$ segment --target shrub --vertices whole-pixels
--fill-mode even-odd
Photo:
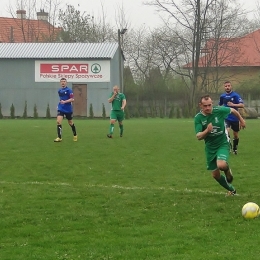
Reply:
[[[146,107],[143,107],[143,116],[144,118],[148,118],[148,115]]]
[[[135,118],[139,118],[140,116],[139,110],[138,107],[135,107],[134,116]]]
[[[179,118],[181,118],[181,111],[179,107],[177,107],[176,113],[176,117]]]
[[[13,120],[15,117],[15,108],[13,104],[13,102],[10,108],[10,116]]]
[[[174,118],[174,106],[172,106],[169,113],[169,118],[172,118],[170,119]]]
[[[27,117],[27,101],[25,101],[24,111],[23,114],[23,118],[26,119]]]
[[[190,116],[189,110],[188,107],[185,107],[182,109],[184,118],[189,118]]]
[[[2,109],[1,102],[0,105],[0,119],[3,119]]]
[[[160,114],[160,118],[164,118],[164,110],[161,106],[159,109],[161,110],[159,110]]]
[[[104,103],[102,103],[102,118],[105,119],[106,119],[106,112]]]
[[[34,111],[33,116],[36,120],[38,117],[38,113],[36,103],[34,106]]]
[[[151,106],[150,111],[151,109],[151,116],[152,118],[156,118],[157,113],[156,108],[157,107]]]
[[[49,103],[48,103],[46,111],[46,118],[49,119],[51,118],[50,110]]]
[[[89,112],[89,118],[93,119],[94,117],[93,106],[91,102]]]

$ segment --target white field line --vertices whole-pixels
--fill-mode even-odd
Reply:
[[[43,185],[58,186],[72,186],[71,184],[67,183],[60,183],[52,182],[54,183],[48,182],[36,182],[38,181],[32,182],[16,182],[4,181],[0,181],[0,184],[18,185]]]
[[[114,189],[129,190],[160,190],[171,191],[180,193],[184,192],[185,193],[202,193],[213,194],[224,195],[227,193],[225,192],[216,192],[207,190],[195,189],[190,189],[186,188],[182,190],[173,188],[159,187],[140,187],[136,186],[128,187],[130,186],[111,185],[111,186],[99,184],[95,185],[89,184],[84,184],[85,187],[92,188]],[[0,184],[15,185],[39,185],[60,186],[68,186],[72,187],[73,185],[68,183],[56,182],[36,182],[38,181],[32,182],[18,182],[0,181]]]

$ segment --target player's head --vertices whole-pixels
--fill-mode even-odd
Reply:
[[[118,86],[116,84],[113,88],[113,92],[115,92],[119,93],[119,89],[120,90]]]
[[[208,94],[204,95],[200,98],[200,100],[199,104],[201,109],[204,114],[211,114],[213,106],[213,102],[211,98]]]
[[[228,93],[232,92],[232,86],[230,81],[225,81],[224,84],[225,92]]]
[[[67,79],[65,78],[61,78],[60,80],[60,84],[62,87],[66,87],[67,83]]]

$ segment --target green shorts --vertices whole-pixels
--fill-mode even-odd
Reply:
[[[216,169],[217,169],[217,160],[223,160],[227,162],[228,164],[228,161],[230,153],[230,147],[229,143],[225,143],[222,145],[217,149],[210,149],[206,147],[205,149],[207,164],[207,169],[212,171]]]
[[[122,122],[124,119],[124,111],[122,110],[111,110],[110,117],[110,119],[113,119],[119,121],[117,122]]]

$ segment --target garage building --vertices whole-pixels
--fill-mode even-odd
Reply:
[[[111,92],[114,85],[120,85],[120,76],[122,77],[123,56],[121,51],[119,51],[119,45],[116,43],[0,43],[0,101],[2,109],[2,114],[6,117],[10,116],[10,108],[13,103],[15,110],[15,116],[22,116],[25,108],[25,103],[27,103],[27,115],[32,118],[35,105],[39,116],[45,118],[48,104],[52,118],[56,116],[56,110],[59,99],[57,92],[60,86],[59,82],[62,77],[68,78],[68,87],[73,89],[75,101],[74,104],[74,116],[79,116],[84,117],[89,116],[89,110],[91,103],[93,108],[94,116],[98,118],[102,116],[103,103],[108,117],[111,106],[107,100]]]

